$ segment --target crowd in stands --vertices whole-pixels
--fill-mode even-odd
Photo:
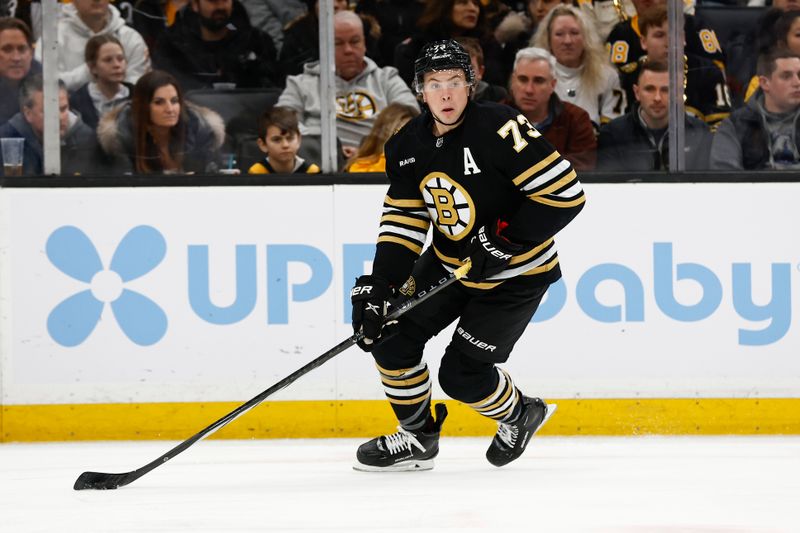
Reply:
[[[57,58],[62,174],[252,173],[261,174],[320,173],[322,151],[318,0],[70,0],[59,5]],[[470,54],[475,78],[471,97],[477,102],[496,102],[514,107],[580,171],[669,171],[669,32],[666,0],[324,0],[333,3],[336,132],[339,172],[384,172],[383,146],[390,136],[425,109],[413,86],[414,60],[425,42],[453,38]],[[687,170],[800,169],[800,3],[796,0],[684,0],[684,156]],[[42,6],[31,0],[0,0],[0,137],[24,138],[24,175],[43,174]]]

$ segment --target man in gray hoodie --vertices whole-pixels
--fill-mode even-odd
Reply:
[[[711,168],[723,170],[800,169],[800,57],[788,50],[778,49],[759,56],[756,73],[759,77],[759,89],[743,108],[738,109],[721,123],[713,139],[710,157]]]
[[[417,99],[394,67],[378,67],[376,63],[366,56],[366,48],[362,21],[354,12],[341,11],[334,16],[334,33],[336,76],[336,112],[337,134],[342,143],[345,157],[350,157],[371,129],[378,114],[388,105],[395,102],[418,107]],[[298,113],[304,146],[309,142],[318,142],[321,131],[320,66],[318,61],[306,63],[303,74],[288,77],[286,87],[276,105],[295,109]]]
[[[145,73],[150,70],[150,58],[148,49],[141,35],[131,27],[127,26],[116,7],[109,5],[109,0],[73,0],[72,3],[63,5],[58,23],[58,41],[59,47],[58,64],[59,76],[64,82],[69,91],[75,90],[92,79],[85,61],[84,50],[87,42],[91,37],[101,34],[110,34],[118,38],[123,46],[128,64],[126,82],[133,84]],[[36,59],[41,61],[41,39],[36,46]]]

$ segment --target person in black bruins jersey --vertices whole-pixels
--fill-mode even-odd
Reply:
[[[688,52],[684,56],[685,60],[684,64],[685,74],[684,96],[685,110],[707,124],[713,131],[719,123],[730,115],[731,107],[730,94],[723,69],[716,63],[699,55]],[[637,83],[642,66],[646,61],[654,61],[667,64],[668,56],[669,36],[666,6],[654,6],[639,15],[639,28],[642,34],[641,45],[646,55],[639,58],[637,67],[630,72],[620,72],[621,85],[628,95],[628,102],[636,102],[633,85]],[[634,109],[631,105],[629,112]]]
[[[627,74],[632,75],[636,78],[636,71],[639,65],[638,60],[646,54],[641,45],[641,31],[639,25],[639,16],[648,9],[658,6],[666,6],[666,0],[632,0],[637,10],[637,15],[627,20],[618,23],[611,31],[606,40],[612,65],[617,68],[622,76]],[[684,14],[685,52],[713,61],[721,70],[725,68],[723,52],[715,31],[693,15]],[[629,100],[629,105],[633,102]]]
[[[259,118],[257,143],[259,148],[266,156],[263,160],[252,165],[248,170],[248,174],[311,174],[320,172],[319,167],[315,164],[308,162],[296,155],[301,145],[301,135],[299,129],[297,113],[290,108],[276,106],[267,111]]]
[[[523,394],[506,371],[495,365],[505,362],[532,317],[549,285],[561,277],[553,236],[582,210],[585,195],[572,167],[517,110],[501,104],[470,101],[474,78],[468,53],[454,40],[426,44],[415,63],[414,85],[427,110],[409,122],[386,143],[386,171],[390,184],[384,203],[372,274],[359,277],[351,292],[353,329],[364,334],[360,347],[372,353],[388,399],[400,424],[396,433],[375,438],[358,447],[355,469],[366,471],[431,469],[438,450],[439,433],[447,413],[444,403],[435,406],[436,418],[431,415],[431,378],[422,354],[427,341],[457,319],[457,328],[441,360],[438,379],[444,393],[498,422],[498,430],[485,454],[490,463],[500,467],[520,457],[531,437],[554,412],[556,406]],[[472,264],[467,277],[443,290],[384,330],[384,319],[394,297],[406,298],[432,285],[469,260]],[[430,225],[433,229],[432,245],[422,252]]]

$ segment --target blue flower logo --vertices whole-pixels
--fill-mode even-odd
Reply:
[[[110,303],[114,316],[125,335],[137,345],[148,346],[157,342],[166,334],[167,318],[163,310],[149,298],[137,292],[124,288],[124,284],[140,277],[154,269],[163,259],[166,253],[166,241],[154,227],[142,225],[133,228],[124,236],[113,255],[109,269],[105,269],[94,245],[83,231],[73,226],[63,226],[54,231],[48,239],[46,246],[46,253],[52,264],[69,277],[90,285],[89,289],[77,293],[65,299],[52,310],[47,321],[48,332],[55,342],[65,347],[74,347],[84,342],[96,327],[106,303]]]

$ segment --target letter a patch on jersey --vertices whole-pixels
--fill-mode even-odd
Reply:
[[[474,160],[474,159],[470,151],[469,147],[464,147],[464,175],[477,174],[481,172]]]

